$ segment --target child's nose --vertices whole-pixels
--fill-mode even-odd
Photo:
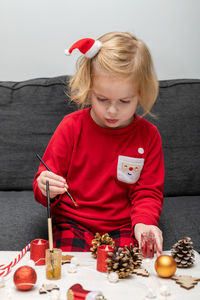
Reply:
[[[111,114],[115,114],[117,111],[117,107],[116,109],[115,105],[111,104],[108,108],[108,112]]]
[[[129,167],[129,170],[132,171],[133,169],[133,167]]]

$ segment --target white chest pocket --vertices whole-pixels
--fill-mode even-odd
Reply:
[[[137,182],[140,176],[144,163],[144,159],[142,158],[136,158],[124,156],[119,155],[118,159],[117,172],[117,177],[120,181],[131,184]]]

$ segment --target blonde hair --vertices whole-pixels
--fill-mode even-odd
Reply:
[[[102,43],[102,47],[96,56],[90,59],[83,56],[78,59],[77,64],[77,71],[71,78],[69,83],[71,100],[83,108],[89,104],[90,104],[90,93],[92,86],[93,77],[98,68],[118,77],[132,77],[134,86],[138,92],[139,104],[142,107],[145,114],[149,113],[158,95],[158,83],[154,69],[151,55],[146,45],[131,34],[127,32],[112,32],[104,35],[99,38]]]

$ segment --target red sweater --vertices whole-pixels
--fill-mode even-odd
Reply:
[[[47,147],[43,159],[51,170],[53,172],[66,178],[69,187],[69,191],[81,207],[75,208],[66,193],[59,196],[52,208],[52,215],[55,220],[65,219],[67,223],[68,219],[80,224],[94,233],[98,232],[101,234],[119,229],[125,225],[133,226],[137,223],[142,223],[152,225],[157,225],[162,208],[163,194],[164,166],[161,139],[156,127],[144,119],[135,115],[134,121],[125,128],[115,129],[104,128],[96,124],[92,119],[90,115],[90,109],[84,109],[65,116],[57,128]],[[43,170],[47,170],[41,163],[39,169],[34,179],[33,187],[36,200],[46,206],[47,201],[45,196],[43,196],[38,187],[36,179]]]

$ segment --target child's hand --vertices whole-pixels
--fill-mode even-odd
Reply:
[[[68,186],[65,179],[62,177],[52,172],[48,171],[44,171],[43,170],[37,179],[38,186],[43,195],[46,196],[46,183],[47,179],[49,181],[49,185],[50,197],[51,199],[55,197],[60,194],[63,194],[65,191],[65,189],[68,189]]]
[[[163,242],[162,232],[157,226],[151,225],[146,225],[142,223],[137,223],[134,228],[134,234],[136,239],[137,239],[139,246],[140,249],[141,247],[141,234],[144,232],[151,232],[154,234],[155,238],[155,239],[156,245],[155,243],[157,257],[161,255],[162,250],[162,246]]]

